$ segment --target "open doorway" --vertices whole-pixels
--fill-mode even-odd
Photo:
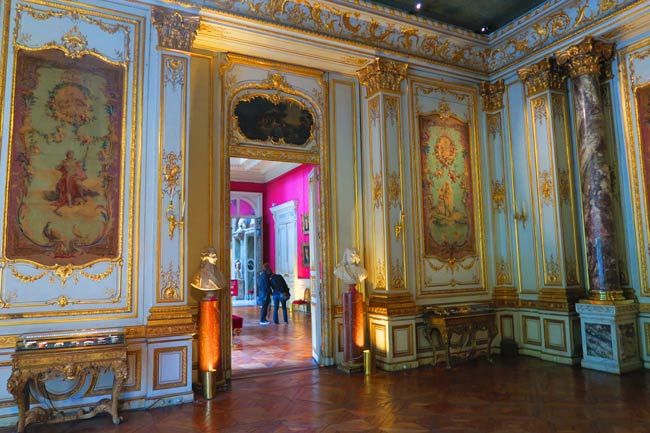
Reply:
[[[232,310],[234,333],[232,341],[232,378],[316,367],[318,361],[311,335],[320,335],[320,326],[316,317],[312,313],[312,293],[318,280],[315,276],[318,247],[316,231],[317,225],[318,166],[304,164],[231,157],[230,161],[231,245],[230,253]],[[275,318],[275,307],[272,301],[267,317],[261,317],[261,308],[258,304],[258,277],[264,263],[269,263],[273,272],[282,275],[287,282],[292,295],[286,304],[288,324],[284,325],[283,314],[280,307]],[[264,324],[267,319],[271,324]]]

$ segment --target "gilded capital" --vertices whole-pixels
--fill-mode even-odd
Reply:
[[[494,111],[502,109],[504,107],[503,100],[503,94],[505,89],[504,80],[499,80],[493,83],[482,82],[480,86],[480,91],[483,103],[483,109],[486,111]]]
[[[152,22],[158,33],[158,46],[165,48],[184,51],[190,51],[199,26],[199,18],[196,16],[192,16],[168,9],[157,7],[152,7]]]
[[[520,79],[525,84],[527,95],[530,96],[549,90],[566,91],[566,77],[562,70],[553,58],[547,58],[539,62],[528,67],[522,68],[517,71]]]
[[[374,58],[376,59],[357,72],[357,74],[362,85],[366,86],[369,96],[379,91],[386,90],[388,91],[399,92],[401,82],[407,75],[408,64],[395,62],[379,58]]]
[[[614,54],[614,44],[606,43],[601,41],[595,40],[591,37],[587,37],[582,42],[567,49],[556,53],[558,64],[567,66],[569,73],[572,78],[587,74],[601,74],[603,66],[611,60]]]

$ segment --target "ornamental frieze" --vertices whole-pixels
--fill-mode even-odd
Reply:
[[[341,0],[336,3],[328,3],[316,0],[252,0],[248,1],[216,0],[209,2],[194,0],[172,0],[185,6],[197,5],[206,10],[215,10],[284,28],[317,34],[366,46],[407,54],[429,62],[440,62],[480,72],[488,73],[498,70],[579,30],[617,12],[638,0],[611,0],[598,2],[583,0],[561,2],[555,1],[551,7],[546,3],[533,10],[518,20],[486,37],[454,26],[419,17],[410,18],[400,11],[351,0]]]
[[[180,13],[176,11],[164,8],[154,7],[152,11],[152,22],[157,31],[158,37],[158,46],[165,48],[184,51],[190,51],[199,26],[199,21],[198,17]]]

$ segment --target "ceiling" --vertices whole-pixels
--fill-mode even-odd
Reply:
[[[450,0],[443,1],[439,0],[375,0],[367,2],[393,8],[416,16],[420,16],[464,28],[479,33],[491,33],[523,15],[546,0]],[[421,3],[420,9],[416,10],[416,3]],[[487,31],[482,31],[482,27],[487,27]]]
[[[234,157],[230,159],[230,177],[231,181],[260,183],[266,183],[299,166],[301,164],[272,161],[245,159],[247,158],[236,158]]]

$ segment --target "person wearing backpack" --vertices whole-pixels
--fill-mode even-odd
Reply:
[[[267,325],[271,322],[267,321],[268,309],[271,298],[271,293],[270,276],[273,274],[270,266],[268,263],[264,263],[262,267],[262,271],[258,277],[257,286],[258,293],[257,302],[261,307],[259,325]]]
[[[290,296],[290,291],[282,275],[278,274],[272,274],[270,278],[270,284],[273,291],[272,296],[274,305],[273,316],[273,320],[275,324],[279,324],[278,313],[279,306],[282,305],[284,323],[288,325],[288,319],[286,307],[286,303]]]

